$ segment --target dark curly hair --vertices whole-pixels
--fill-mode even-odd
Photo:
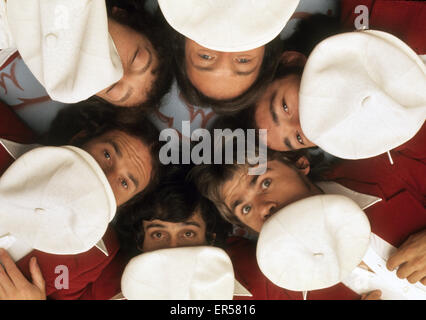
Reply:
[[[231,231],[231,225],[222,219],[214,204],[198,192],[194,184],[186,180],[186,176],[193,165],[168,165],[163,168],[167,173],[163,175],[163,179],[156,189],[149,193],[145,198],[122,211],[120,218],[115,225],[119,235],[123,250],[131,252],[135,255],[143,246],[144,236],[143,221],[151,221],[157,219],[173,223],[183,222],[192,217],[196,211],[199,211],[206,225],[206,239],[209,244],[223,247],[228,233]]]

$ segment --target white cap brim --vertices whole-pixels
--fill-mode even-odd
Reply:
[[[352,271],[362,260],[369,245],[370,225],[366,216],[356,203],[347,197],[336,195],[319,195],[300,200],[289,205],[279,211],[266,221],[260,232],[256,252],[258,264],[263,274],[276,285],[283,288],[296,291],[316,290],[333,286],[349,275]]]
[[[166,20],[174,29],[188,38],[209,49],[226,52],[234,52],[251,50],[263,46],[278,36],[297,8],[300,0],[267,0],[257,1],[235,0],[207,0],[203,1],[191,0],[158,0],[159,5]]]
[[[132,259],[126,267],[122,276],[121,287],[123,295],[130,300],[232,300],[234,290],[234,276],[232,264],[229,257],[222,249],[204,246],[186,247],[163,249],[144,253]]]
[[[8,232],[18,239],[34,248],[44,252],[55,254],[74,254],[84,252],[92,248],[103,236],[116,211],[116,201],[112,190],[104,173],[96,161],[84,150],[70,146],[63,147],[42,147],[31,150],[20,157],[4,172],[0,179],[0,223],[2,232]]]
[[[308,139],[327,152],[337,157],[348,159],[359,159],[377,156],[401,145],[412,138],[421,128],[426,118],[426,67],[417,54],[399,39],[385,32],[370,30],[340,34],[326,39],[317,46],[309,57],[303,73],[300,89],[299,113],[302,130]]]
[[[61,0],[52,1],[32,0],[7,0],[7,15],[10,32],[22,58],[35,77],[45,88],[50,97],[54,100],[66,103],[73,103],[85,100],[106,88],[122,78],[123,72],[121,61],[114,44],[108,32],[108,22],[105,1],[97,1],[81,0],[77,1]]]

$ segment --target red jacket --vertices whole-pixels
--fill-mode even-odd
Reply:
[[[399,247],[410,234],[426,229],[426,126],[425,124],[415,137],[405,144],[391,151],[394,164],[390,164],[389,157],[385,154],[372,158],[360,160],[345,160],[335,167],[327,178],[358,192],[380,197],[382,200],[365,210],[370,222],[372,231],[383,239],[395,246]],[[256,261],[256,243],[240,238],[229,239],[229,247],[227,251],[231,258],[237,280],[252,293],[253,297],[248,299],[298,299],[302,299],[302,293],[286,290],[276,286],[262,275]],[[308,292],[307,300],[360,299],[359,295],[340,283],[330,288]],[[247,299],[246,297],[238,297],[235,299]]]
[[[366,5],[369,9],[369,28],[388,32],[393,34],[405,42],[418,54],[426,54],[426,3],[422,1],[394,0],[341,0],[341,21],[344,27],[354,28],[354,21],[359,14],[355,13],[355,8],[359,5]]]
[[[29,261],[31,257],[35,256],[39,265],[46,283],[46,294],[49,299],[61,300],[90,299],[110,299],[116,294],[115,290],[109,290],[106,282],[105,289],[101,286],[93,286],[104,271],[115,257],[119,249],[119,243],[115,231],[110,225],[103,237],[104,242],[109,254],[108,258],[99,249],[95,247],[86,252],[74,255],[59,255],[49,254],[36,250],[34,250],[26,256],[17,262],[19,268],[29,280],[30,278],[29,265]],[[55,281],[63,284],[61,279],[64,274],[61,270],[55,272],[56,266],[66,266],[68,269],[69,285],[68,289],[57,289],[55,286]]]
[[[76,299],[88,297],[96,297],[102,299],[110,299],[114,294],[108,288],[108,283],[105,283],[105,290],[98,285],[94,289],[93,284],[100,276],[103,270],[111,261],[116,255],[119,249],[119,243],[116,234],[112,228],[109,226],[103,239],[109,254],[108,258],[99,249],[93,248],[87,252],[75,255],[53,255],[34,250],[16,263],[27,278],[31,279],[29,268],[29,259],[34,256],[36,257],[46,283],[46,289],[48,298],[55,299]],[[19,118],[7,105],[0,103],[0,137],[13,141],[21,143],[31,143],[35,142],[36,136]],[[69,289],[56,290],[55,286],[55,280],[61,273],[55,274],[55,268],[59,265],[64,265],[68,267],[69,273]],[[5,171],[14,160],[4,148],[0,144],[0,175]]]

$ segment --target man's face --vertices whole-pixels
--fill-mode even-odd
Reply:
[[[81,147],[90,154],[98,163],[104,172],[111,186],[118,206],[122,205],[134,196],[145,189],[150,180],[152,171],[152,159],[149,147],[137,138],[119,130],[113,130],[91,140]]]
[[[302,199],[320,192],[318,188],[308,180],[306,176],[297,169],[289,166],[279,161],[275,160],[267,162],[267,171],[260,176],[248,175],[247,170],[241,170],[235,173],[233,178],[224,184],[222,188],[222,193],[225,204],[242,223],[257,232],[260,232],[263,223],[272,215],[280,209],[293,202]]]
[[[292,74],[281,79],[278,79],[272,82],[256,105],[255,116],[256,126],[260,129],[267,129],[267,144],[270,149],[280,151],[287,151],[316,146],[307,139],[302,131],[299,118],[299,92],[301,79],[299,75]]]
[[[168,222],[161,220],[143,221],[144,238],[142,251],[147,252],[167,248],[190,246],[198,246],[207,244],[206,237],[206,224],[198,210],[197,210],[194,215],[184,222]]]
[[[123,77],[117,82],[97,93],[99,97],[114,105],[121,106],[136,106],[146,101],[150,91],[156,78],[156,69],[159,63],[157,53],[148,39],[143,35],[127,26],[121,24],[112,19],[108,19],[108,24],[109,32],[115,45],[123,67]]]
[[[252,50],[241,52],[221,52],[208,49],[189,39],[185,40],[185,63],[187,76],[193,85],[204,95],[210,98],[218,100],[225,100],[235,98],[242,94],[254,83],[258,76],[263,59],[265,49],[264,46]]]

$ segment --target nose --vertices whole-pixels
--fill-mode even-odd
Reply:
[[[264,221],[265,221],[273,215],[276,211],[277,207],[276,203],[272,202],[266,202],[262,207],[260,214],[263,220]]]
[[[223,76],[231,76],[235,73],[233,71],[232,60],[232,53],[230,52],[220,52],[217,57],[216,60],[215,66],[216,72],[221,74]]]
[[[295,113],[292,114],[288,116],[284,119],[284,125],[285,129],[289,132],[295,132],[297,129],[300,133],[301,129],[301,127],[300,123],[299,114],[295,112]]]
[[[179,246],[179,243],[177,237],[173,236],[171,236],[168,246],[170,248],[175,248]]]

